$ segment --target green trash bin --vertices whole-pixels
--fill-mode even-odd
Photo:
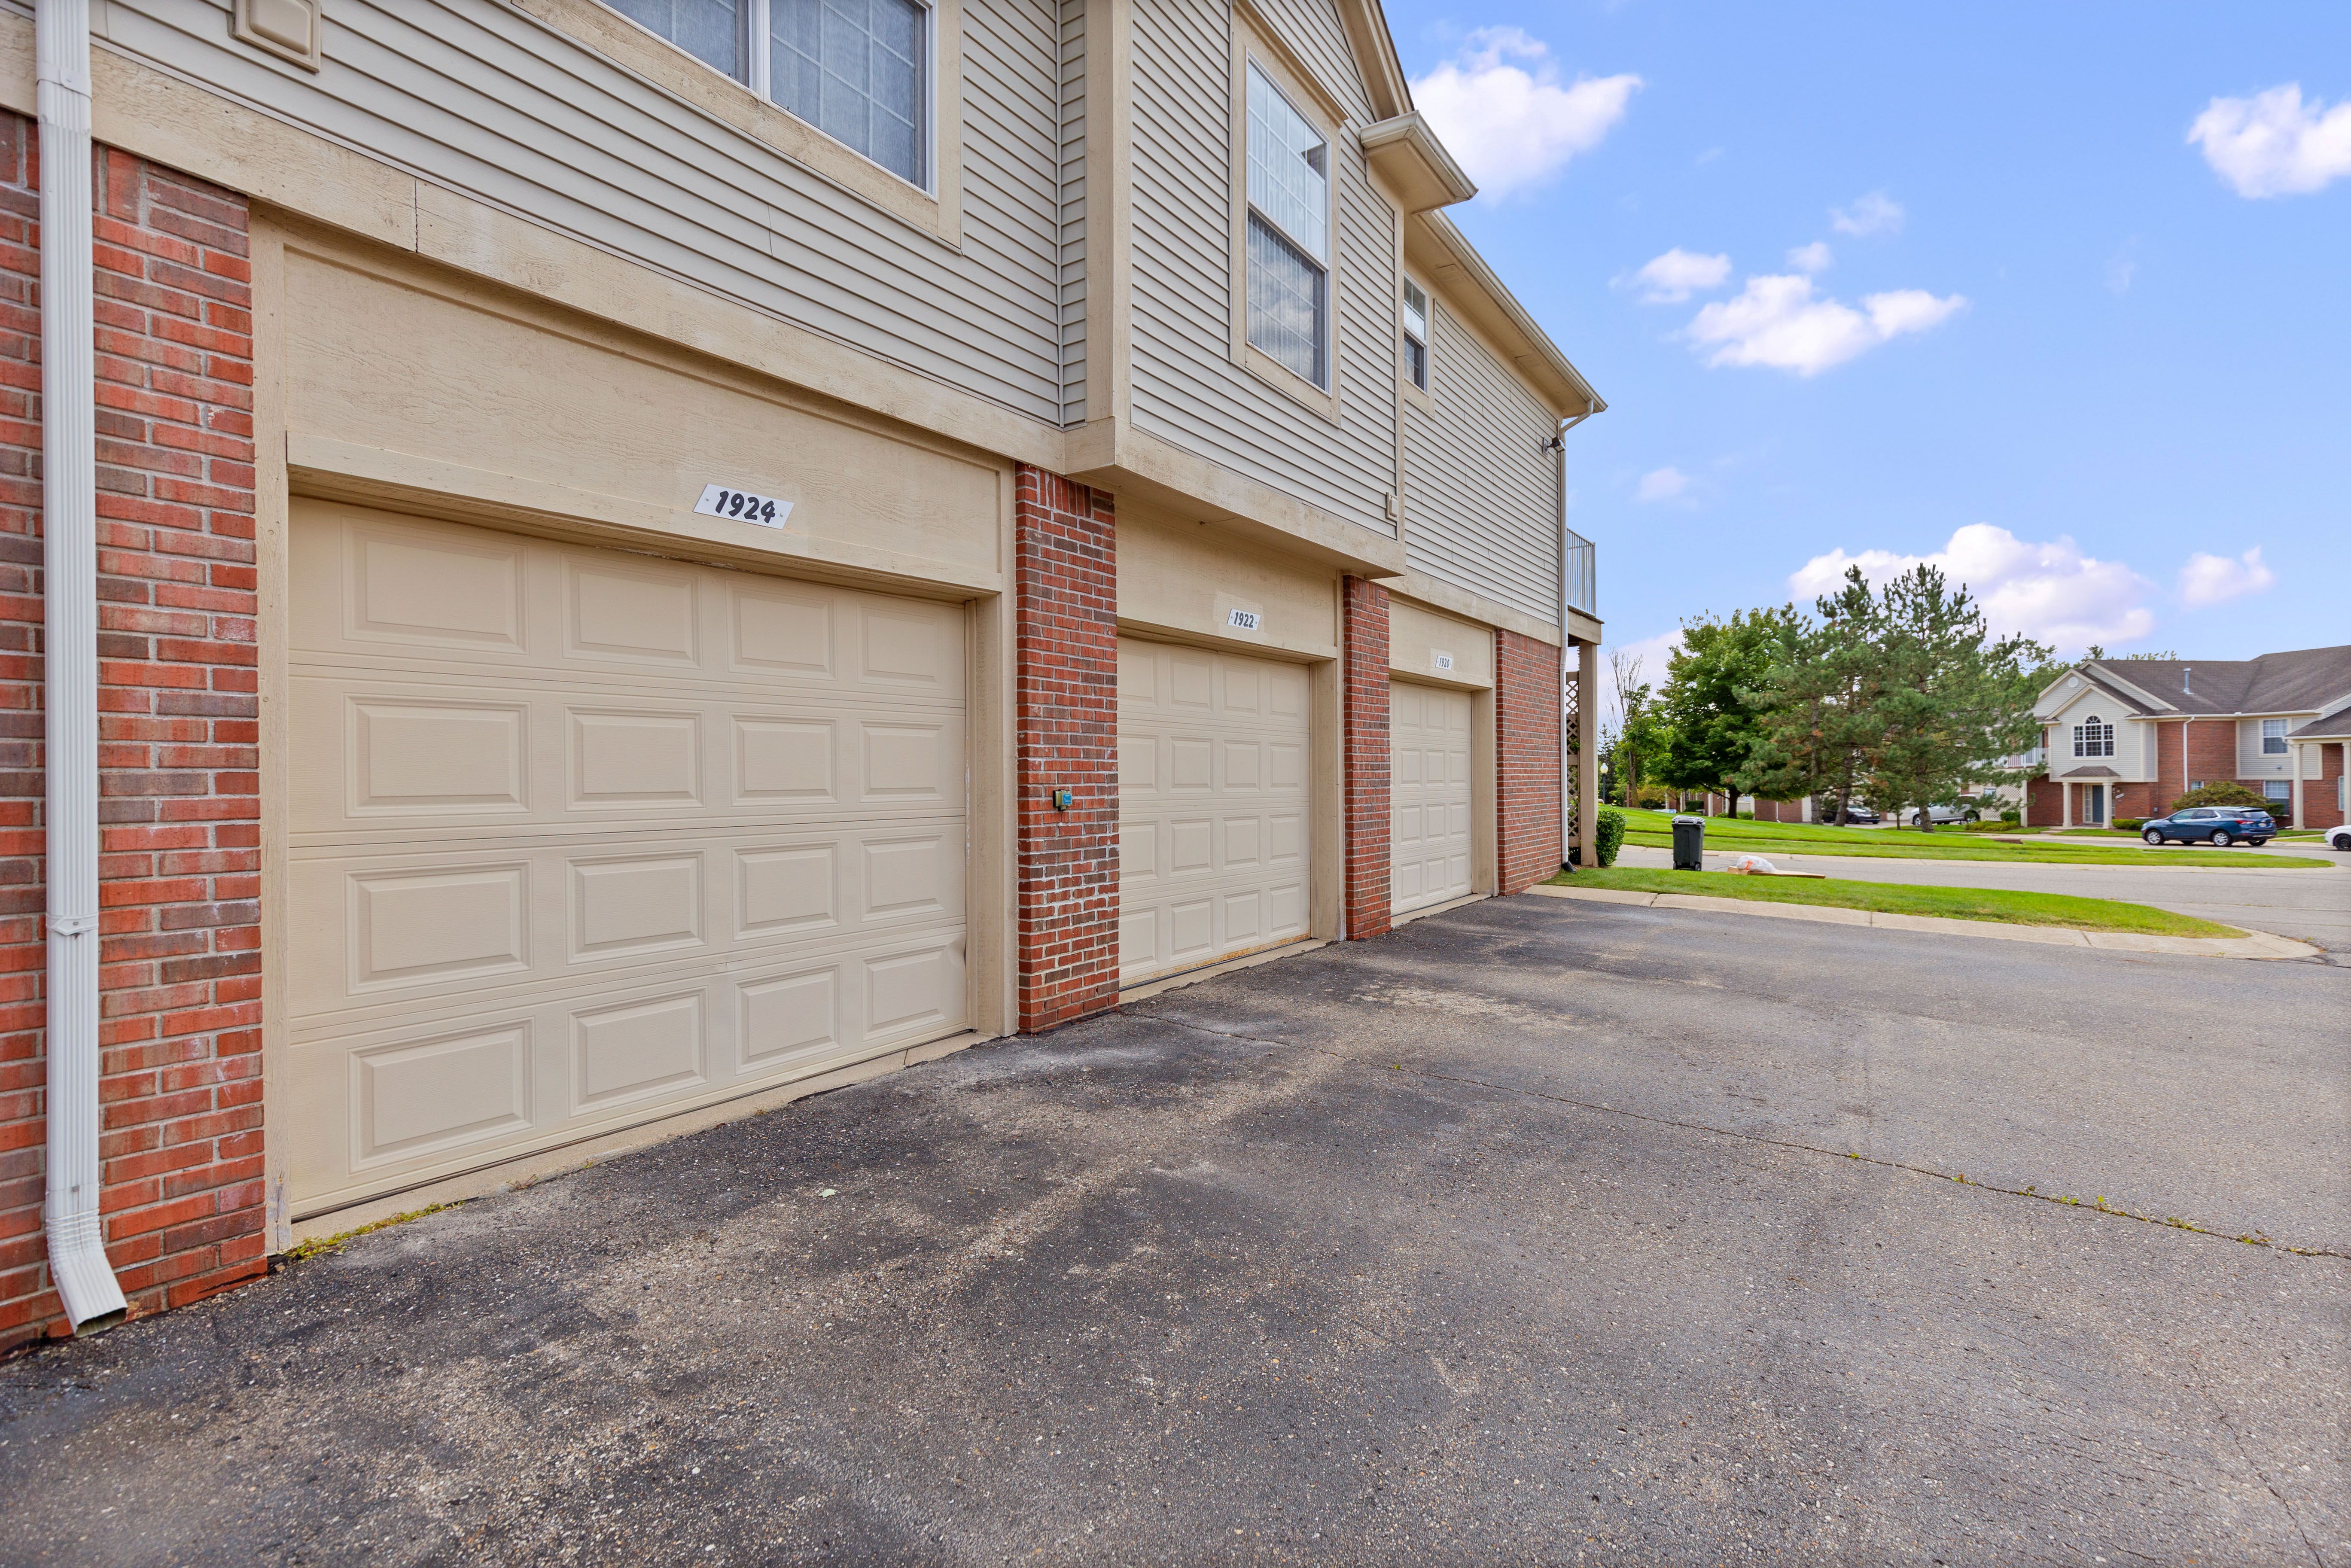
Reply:
[[[1705,822],[1703,818],[1688,815],[1677,815],[1672,821],[1673,852],[1673,868],[1677,871],[1703,871],[1703,858]]]

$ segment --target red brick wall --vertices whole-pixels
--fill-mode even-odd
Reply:
[[[1017,476],[1016,529],[1018,879],[1018,1009],[1021,1030],[1045,1030],[1116,1005],[1118,987],[1119,832],[1115,525],[1113,497],[1024,465]],[[1058,788],[1075,791],[1071,810],[1055,810],[1051,796]]]
[[[101,817],[103,1207],[108,1253],[136,1313],[192,1301],[266,1270],[259,1022],[257,727],[250,291],[246,202],[233,194],[101,148],[96,176]],[[0,777],[0,1344],[61,1328],[41,1237],[44,980],[42,828],[37,152],[29,122],[0,115],[0,742],[10,770]]]
[[[2303,786],[2306,821],[2302,826],[2321,830],[2340,825],[2346,821],[2346,812],[2337,806],[2338,781],[2344,777],[2346,746],[2340,743],[2326,743],[2316,747],[2321,775],[2319,779],[2304,780]]]
[[[1755,798],[1751,802],[1754,821],[1771,822],[1802,822],[1804,802],[1801,800],[1776,801]]]
[[[2198,782],[2215,783],[2236,780],[2238,765],[2237,721],[2227,719],[2186,720],[2180,727],[2185,732],[2186,758],[2184,775],[2188,788]],[[2251,786],[2259,793],[2259,785]]]
[[[2064,821],[2064,787],[2045,777],[2028,779],[2026,786],[2026,805],[2023,816],[2024,826],[2058,826]]]
[[[1513,894],[1555,873],[1562,863],[1560,731],[1562,720],[1560,648],[1509,631],[1497,631],[1496,701],[1499,873],[1501,894]]]
[[[1345,804],[1344,933],[1351,940],[1374,936],[1390,930],[1391,894],[1392,764],[1390,740],[1389,594],[1384,586],[1351,576],[1343,580],[1342,741]]]

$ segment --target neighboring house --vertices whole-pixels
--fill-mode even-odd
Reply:
[[[2029,823],[2063,827],[2161,815],[2180,794],[2206,784],[2232,781],[2265,797],[2281,823],[2321,829],[2346,821],[2345,749],[2351,720],[2351,645],[2266,654],[2248,661],[2087,660],[2053,680],[2040,695],[2034,712],[2044,727],[2045,768],[2029,782]]]
[[[634,1139],[1114,1007],[1123,987],[1290,943],[1378,935],[1398,913],[1531,884],[1562,861],[1562,688],[1594,690],[1592,548],[1563,528],[1563,431],[1604,404],[1441,211],[1474,192],[1415,110],[1377,0],[870,0],[862,31],[804,0],[108,0],[87,81],[96,154],[96,589],[69,570],[91,498],[68,334],[36,405],[41,318],[74,320],[73,180],[37,180],[33,19],[9,12],[0,152],[6,248],[13,811],[0,1343],[62,1328],[57,1259],[81,1320],[118,1284],[142,1311],[250,1278],[302,1228],[329,1230]],[[44,615],[60,758],[96,725],[98,783],[41,752]],[[35,294],[39,243],[55,237],[57,282]],[[1596,747],[1575,785],[1591,824]]]

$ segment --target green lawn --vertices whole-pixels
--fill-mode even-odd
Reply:
[[[1618,867],[1562,874],[1551,879],[1555,885],[1722,897],[1850,908],[1886,913],[2162,936],[2235,937],[2243,934],[2231,927],[2137,904],[2064,895],[2001,890],[1919,886],[1833,879],[1775,878],[1720,873],[1694,873]]]
[[[2041,836],[2015,844],[1989,841],[1984,835],[1945,830],[1928,832],[1907,829],[1867,829],[1813,824],[1757,822],[1750,820],[1719,817],[1708,819],[1706,839],[1708,849],[1764,854],[1834,854],[1869,857],[2134,866],[2221,865],[2235,868],[2325,868],[2325,862],[2311,859],[2179,845],[2158,850],[2127,847],[2111,841],[2085,841]],[[1626,843],[1670,848],[1672,813],[1635,809],[1626,812]]]

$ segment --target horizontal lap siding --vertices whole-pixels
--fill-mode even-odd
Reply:
[[[1393,450],[1395,392],[1389,354],[1395,282],[1392,213],[1371,189],[1360,148],[1347,131],[1336,141],[1339,330],[1335,354],[1343,415],[1336,425],[1230,361],[1230,284],[1229,26],[1225,9],[1185,0],[1138,0],[1133,31],[1134,417],[1135,427],[1351,520],[1390,535],[1385,497],[1397,485]],[[1352,131],[1370,118],[1333,13],[1325,5],[1304,5],[1276,24],[1329,89],[1349,104]]]
[[[763,142],[695,111],[611,61],[492,0],[340,5],[327,29],[327,68],[313,77],[232,42],[220,7],[205,0],[114,0],[109,35],[116,45],[448,186],[1042,420],[1059,423],[1061,404],[1061,0],[972,0],[965,25],[963,242],[960,252],[844,192]]]
[[[1554,457],[1543,448],[1557,426],[1550,413],[1440,303],[1437,304],[1431,372],[1434,415],[1410,405],[1405,414],[1405,540],[1412,569],[1554,624],[1560,617],[1558,479]]]
[[[1061,108],[1059,131],[1061,243],[1058,276],[1061,302],[1060,329],[1062,423],[1074,425],[1086,420],[1087,218],[1085,170],[1086,106],[1085,0],[1063,0],[1060,49]]]

